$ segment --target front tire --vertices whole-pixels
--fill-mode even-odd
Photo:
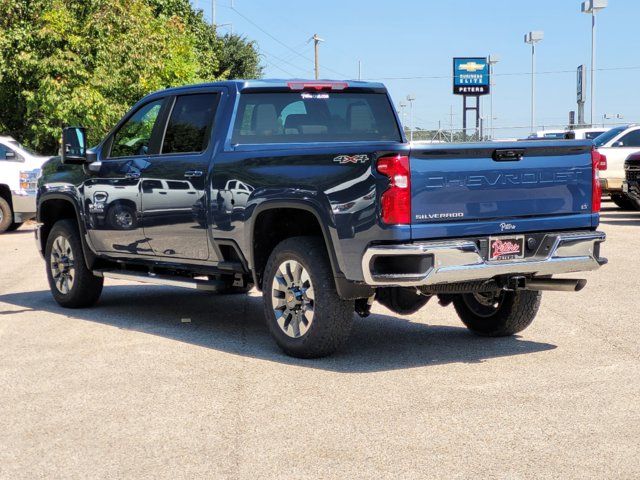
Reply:
[[[315,237],[294,237],[282,241],[271,253],[264,272],[263,281],[264,311],[266,321],[270,331],[279,347],[290,356],[301,358],[316,358],[330,355],[343,345],[349,337],[352,325],[355,306],[353,300],[343,300],[338,296],[324,241]]]
[[[48,236],[45,251],[46,270],[51,292],[57,303],[66,308],[79,308],[92,306],[98,301],[103,287],[103,278],[94,276],[85,264],[79,231],[75,221],[70,219],[65,219],[55,223]]]
[[[8,231],[13,223],[13,213],[10,205],[5,199],[0,197],[0,234]]]
[[[533,321],[539,309],[541,298],[541,291],[526,291],[522,290],[516,292],[506,291],[471,293],[457,295],[453,302],[456,312],[467,328],[478,335],[496,337],[513,335],[526,329]]]

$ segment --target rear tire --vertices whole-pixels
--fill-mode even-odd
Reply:
[[[457,295],[453,302],[456,312],[467,328],[478,335],[496,337],[513,335],[526,329],[533,321],[539,309],[541,298],[541,292],[520,290],[516,292],[505,291],[493,292],[471,293]]]
[[[271,253],[264,272],[263,281],[264,311],[266,322],[273,337],[280,348],[288,355],[300,358],[316,358],[330,355],[343,345],[349,337],[353,321],[355,305],[353,300],[343,300],[338,296],[329,260],[324,242],[317,237],[294,237],[282,241]]]
[[[635,202],[627,196],[623,194],[611,194],[611,200],[620,208],[627,211],[635,211],[639,210],[639,209]]]
[[[87,268],[84,258],[80,236],[76,222],[70,219],[65,219],[55,223],[48,236],[45,251],[45,257],[48,280],[52,294],[57,303],[66,308],[79,308],[92,306],[98,301],[103,287],[103,278],[94,276],[92,272]]]
[[[10,205],[5,199],[0,197],[0,234],[8,231],[13,223],[13,212]]]

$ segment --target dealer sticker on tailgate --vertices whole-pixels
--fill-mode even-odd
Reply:
[[[524,245],[525,241],[524,236],[512,236],[508,237],[490,237],[489,242],[489,261],[501,261],[519,259],[524,258]]]

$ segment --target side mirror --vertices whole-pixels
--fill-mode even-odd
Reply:
[[[619,148],[620,147],[624,147],[624,143],[621,141],[617,141],[613,143],[612,146],[613,147]]]
[[[63,164],[83,164],[87,162],[86,132],[84,127],[64,127],[62,134],[62,148],[61,155]]]

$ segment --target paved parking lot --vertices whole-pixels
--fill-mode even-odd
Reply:
[[[370,318],[357,321],[348,348],[329,359],[305,361],[288,358],[278,351],[262,322],[261,298],[254,292],[249,296],[220,296],[165,287],[145,286],[109,281],[98,306],[88,310],[63,310],[56,305],[48,292],[43,266],[29,228],[0,236],[0,478],[314,478],[640,478],[640,311],[640,213],[620,212],[606,203],[602,227],[610,236],[603,250],[611,264],[590,275],[588,287],[578,294],[547,292],[537,321],[518,338],[484,339],[468,334],[450,307],[443,309],[434,302],[417,315],[399,319],[380,306]]]

